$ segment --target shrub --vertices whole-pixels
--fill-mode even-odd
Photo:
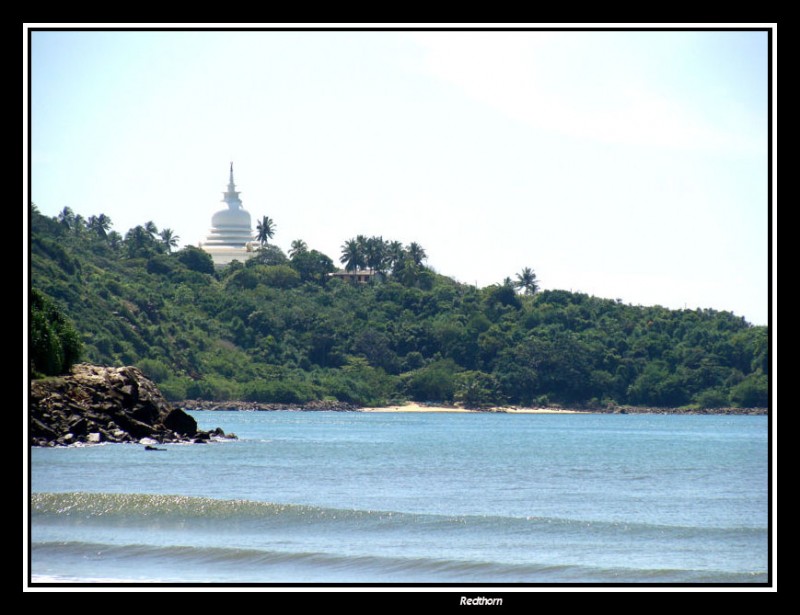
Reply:
[[[701,408],[720,408],[728,405],[729,401],[726,392],[720,388],[711,388],[698,393],[693,400],[696,405]]]
[[[172,375],[171,369],[164,363],[156,359],[145,358],[138,361],[136,365],[147,377],[159,384],[169,379]]]
[[[456,388],[455,397],[456,401],[462,402],[466,408],[478,408],[497,403],[501,396],[498,390],[498,386],[496,380],[493,375],[478,371],[469,371],[460,373],[456,377]]]
[[[210,255],[201,249],[191,246],[187,246],[175,254],[175,258],[189,269],[197,272],[210,274],[214,274],[214,268],[213,261]]]
[[[249,383],[244,386],[244,399],[249,401],[262,402],[268,402],[290,404],[303,404],[314,398],[309,386],[306,383],[294,380],[285,380],[260,380]]]
[[[732,402],[737,406],[742,407],[767,407],[768,403],[768,379],[764,374],[758,373],[753,373],[748,376],[738,384],[732,388],[730,397]]]
[[[455,378],[456,364],[451,360],[441,360],[433,363],[423,368],[414,371],[407,376],[405,384],[408,395],[416,401],[452,401],[455,391]]]

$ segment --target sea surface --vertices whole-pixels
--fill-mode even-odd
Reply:
[[[346,583],[503,583],[766,583],[768,562],[768,426],[764,416],[541,415],[319,412],[191,412],[203,430],[220,426],[240,439],[200,445],[161,445],[166,451],[151,452],[133,443],[31,450],[30,559],[33,582]]]

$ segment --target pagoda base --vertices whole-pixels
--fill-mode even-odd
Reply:
[[[255,256],[256,252],[244,247],[224,246],[202,245],[199,247],[211,256],[213,262],[216,268],[221,268],[226,266],[235,260],[237,260],[243,263],[247,260]]]

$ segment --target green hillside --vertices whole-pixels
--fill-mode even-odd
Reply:
[[[640,405],[674,407],[688,405],[762,407],[767,406],[768,332],[727,312],[643,307],[561,290],[535,292],[535,278],[518,275],[519,289],[509,281],[480,290],[427,270],[421,248],[380,241],[380,254],[347,254],[358,246],[357,240],[343,241],[347,266],[372,265],[385,270],[384,280],[358,285],[326,275],[341,255],[328,257],[295,241],[290,258],[273,246],[245,265],[236,263],[216,273],[207,255],[194,247],[172,252],[174,233],[147,225],[129,230],[124,237],[110,229],[110,221],[104,215],[83,220],[67,212],[56,218],[43,217],[34,206],[31,215],[31,285],[52,300],[73,323],[83,343],[83,360],[110,365],[135,364],[156,381],[169,399],[243,400],[294,403],[329,398],[369,405],[405,399],[482,404]]]

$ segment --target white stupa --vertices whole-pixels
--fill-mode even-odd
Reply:
[[[212,216],[212,226],[206,240],[200,244],[201,248],[211,255],[213,261],[216,266],[224,266],[235,260],[244,261],[254,255],[253,248],[254,239],[251,223],[251,216],[242,206],[242,202],[236,190],[233,175],[233,164],[231,161],[228,189],[223,195],[223,201],[228,207],[219,211]]]

